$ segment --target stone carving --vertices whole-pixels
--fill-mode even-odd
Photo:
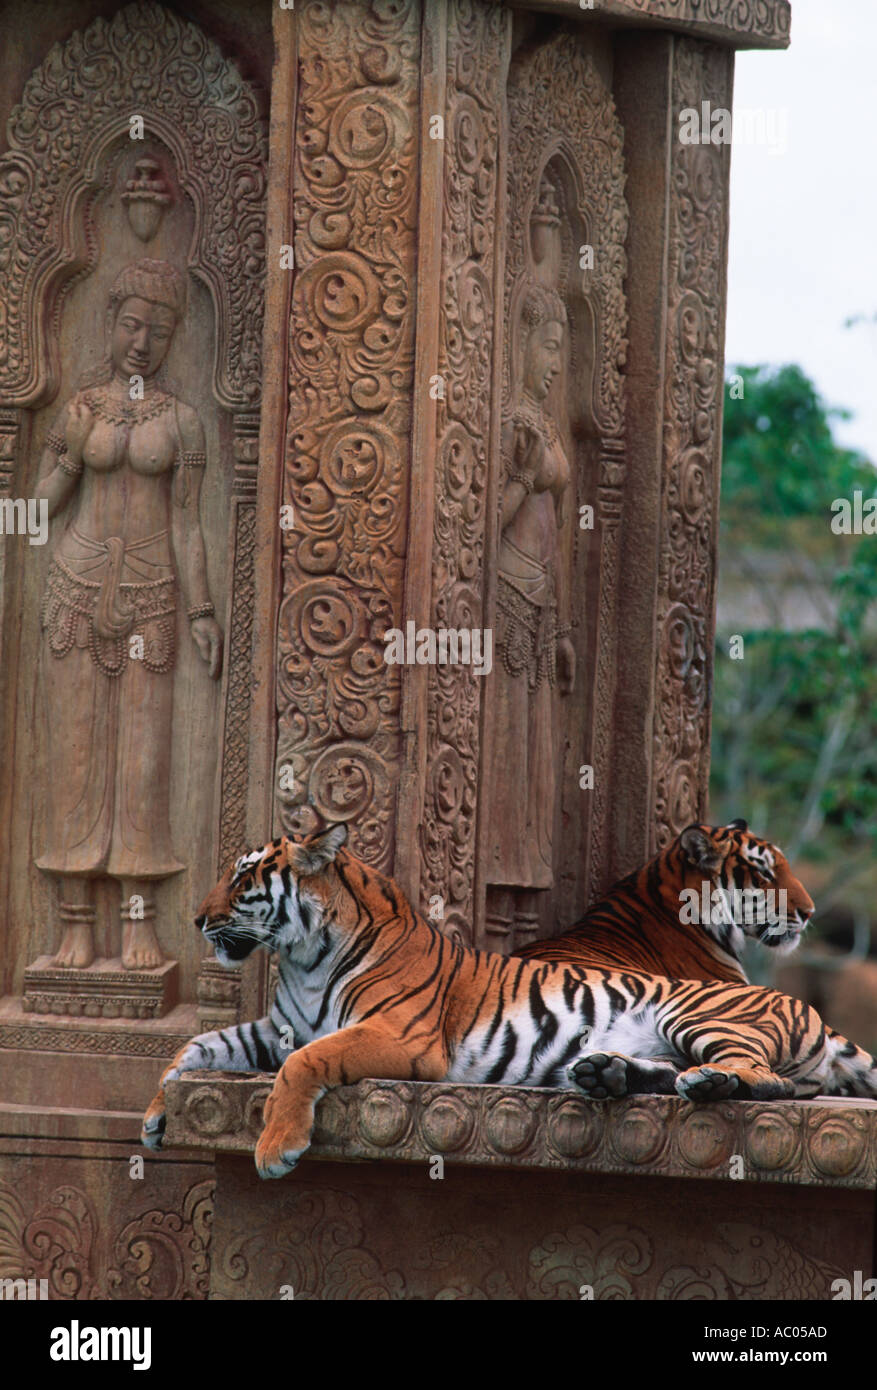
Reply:
[[[627,1225],[614,1224],[599,1231],[587,1226],[577,1225],[562,1233],[552,1233],[546,1236],[543,1243],[530,1251],[527,1298],[534,1300],[558,1299],[579,1300],[581,1285],[591,1286],[594,1300],[637,1298],[638,1279],[650,1268],[653,1256],[652,1242],[644,1231]]]
[[[594,1299],[633,1299],[730,1301],[781,1297],[802,1300],[825,1300],[840,1269],[805,1253],[765,1227],[739,1223],[719,1223],[715,1235],[703,1249],[701,1267],[674,1266],[665,1270],[655,1264],[655,1245],[645,1230],[621,1223],[599,1231],[580,1225],[547,1236],[542,1245],[531,1250],[527,1299],[579,1299],[582,1284],[592,1287]]]
[[[109,1298],[163,1300],[206,1299],[208,1291],[210,1243],[215,1180],[208,1178],[192,1186],[185,1195],[181,1210],[155,1208],[131,1220],[115,1238],[113,1256],[114,1263],[106,1273],[107,1293]]]
[[[76,970],[41,959],[26,971],[21,1006],[24,1012],[92,1018],[156,1019],[176,1003],[176,966],[168,962],[154,970],[126,971],[119,961],[96,961],[90,966]],[[78,921],[84,920],[91,931],[95,913],[89,906],[87,918],[84,910],[79,916]],[[69,904],[61,903],[61,923],[74,915]]]
[[[493,683],[491,757],[487,782],[492,812],[486,872],[489,883],[503,886],[490,897],[513,896],[509,890],[545,890],[554,883],[555,770],[558,759],[556,695],[573,692],[576,653],[567,634],[570,630],[568,581],[559,533],[570,513],[570,462],[545,402],[555,378],[562,370],[568,315],[559,293],[525,279],[512,328],[519,338],[511,353],[513,384],[510,409],[503,423],[500,536],[497,561],[496,669]],[[488,923],[510,918],[513,910],[488,901]],[[538,927],[537,914],[519,900],[517,914]],[[542,217],[540,231],[549,230]]]
[[[713,24],[737,34],[752,34],[764,39],[788,43],[791,20],[791,7],[787,0],[622,0],[619,6],[616,1],[614,8],[639,12],[653,19],[665,19],[692,25]]]
[[[276,1299],[415,1300],[579,1300],[586,1285],[595,1300],[733,1300],[772,1299],[825,1300],[843,1269],[808,1252],[806,1242],[791,1240],[762,1221],[720,1221],[688,1238],[678,1237],[672,1254],[637,1203],[634,1220],[588,1225],[579,1222],[539,1231],[546,1216],[538,1201],[516,1221],[509,1219],[515,1203],[507,1187],[466,1204],[427,1203],[403,1181],[396,1186],[394,1211],[417,1216],[417,1236],[398,1249],[386,1237],[386,1219],[369,1186],[346,1193],[322,1175],[272,1201],[270,1218],[237,1173],[224,1169],[228,1216],[216,1234],[210,1296],[226,1299]],[[566,1218],[575,1205],[567,1192],[552,1193]],[[669,1261],[691,1253],[698,1267]]]
[[[658,584],[656,692],[655,696],[653,813],[658,848],[663,848],[687,824],[700,818],[707,796],[709,732],[709,697],[712,675],[715,546],[715,481],[719,468],[723,362],[722,346],[725,267],[725,191],[728,169],[728,147],[686,145],[673,140],[669,242],[664,474]],[[724,51],[681,38],[676,45],[672,107],[674,112],[707,99],[716,107],[730,104],[731,67]]]
[[[87,1195],[71,1185],[58,1186],[29,1216],[25,1205],[13,1187],[0,1183],[0,1268],[5,1277],[48,1280],[50,1297],[58,1299],[89,1299],[96,1296],[93,1262],[93,1249],[98,1222],[94,1207]]]
[[[263,1291],[262,1297],[279,1297],[282,1286],[291,1289],[295,1300],[397,1300],[405,1297],[404,1279],[397,1270],[384,1271],[374,1255],[363,1248],[363,1226],[356,1199],[339,1191],[300,1189],[292,1194],[284,1194],[270,1223],[251,1231],[243,1232],[222,1248],[219,1278],[227,1287],[226,1297],[235,1297],[234,1289],[247,1285],[247,1298],[254,1283]]]
[[[483,626],[484,555],[489,477],[498,443],[492,417],[495,354],[499,352],[494,282],[496,278],[499,120],[508,63],[509,17],[501,5],[452,0],[448,8],[448,69],[446,87],[438,360],[437,371],[444,388],[436,402],[436,450],[430,620],[434,628],[477,629]],[[476,826],[481,699],[485,682],[470,666],[447,664],[430,668],[427,689],[426,773],[420,839],[422,902],[438,894],[444,901],[443,931],[474,945]]]
[[[133,233],[145,248],[172,235],[172,218],[185,238],[190,285],[206,286],[212,307],[210,384],[215,402],[233,417],[234,499],[229,668],[225,697],[219,838],[224,859],[241,849],[248,764],[249,674],[252,639],[253,508],[258,445],[265,260],[267,129],[263,99],[203,31],[150,0],[141,0],[58,43],[28,81],[8,125],[8,151],[0,159],[0,389],[1,425],[19,423],[22,407],[36,409],[53,400],[60,384],[60,322],[69,291],[92,276],[107,286]],[[103,742],[100,727],[90,768],[94,785],[105,770],[137,806],[123,833],[149,804],[148,850],[121,874],[124,903],[122,956],[136,997],[118,1001],[115,979],[82,1012],[140,1017],[164,1013],[174,1001],[174,967],[162,965],[151,900],[154,883],[182,867],[167,834],[166,799],[175,616],[173,558],[195,638],[216,676],[219,672],[219,632],[206,586],[192,570],[191,541],[162,554],[160,539],[143,555],[123,543],[145,541],[150,528],[133,531],[133,513],[113,532],[77,530],[107,550],[71,557],[71,530],[55,556],[43,613],[58,669],[45,685],[50,704],[62,678],[71,687],[71,664],[84,666],[88,631],[91,669],[82,675],[108,689],[106,719],[119,725]],[[187,485],[173,495],[197,519],[197,466],[205,445],[174,388],[155,379],[140,401],[100,381],[75,400],[86,412],[78,425],[63,418],[50,433],[48,445],[67,449],[67,478],[74,484],[75,432],[92,421],[86,453],[101,432],[130,433],[134,455],[145,440],[158,459],[173,434],[179,454],[188,454]],[[27,968],[25,992],[32,1007],[57,1011],[71,1000],[47,972],[86,966],[93,953],[94,895],[81,887],[91,869],[70,865],[75,826],[59,827],[65,811],[53,802],[44,868],[60,877],[64,940],[55,959],[45,956]],[[132,672],[130,638],[144,638],[137,675],[154,689],[144,724],[146,739],[132,757],[123,754]],[[119,836],[104,834],[115,795],[102,806],[90,838],[107,841],[92,856],[112,878]],[[52,763],[88,693],[77,679],[61,721],[51,712]],[[30,428],[8,433],[8,472],[23,478],[20,439],[30,438]],[[166,288],[152,308],[177,317],[186,292]],[[132,764],[153,762],[148,786],[136,784]],[[132,141],[131,116],[142,122],[143,142]],[[207,306],[193,296],[193,317],[204,319]],[[141,1006],[136,994],[148,985],[155,996]],[[180,972],[194,972],[195,962],[181,956]],[[124,209],[109,226],[107,207]],[[101,581],[122,564],[122,579]],[[87,458],[85,479],[98,477]],[[145,577],[144,562],[160,567]]]
[[[412,289],[416,248],[419,12],[413,3],[364,7],[349,0],[334,5],[306,4],[296,14],[300,89],[293,175],[296,269],[290,320],[290,398],[284,501],[294,507],[294,528],[283,532],[283,595],[279,618],[277,786],[281,825],[289,832],[308,803],[328,821],[350,821],[353,852],[379,867],[389,868],[393,853],[391,810],[399,758],[399,669],[385,664],[383,634],[401,621],[401,591],[406,534],[414,328]]]
[[[595,507],[599,527],[590,544],[599,546],[599,591],[584,594],[585,564],[578,530],[558,548],[555,565],[569,595],[570,615],[579,628],[575,641],[583,697],[576,705],[586,720],[588,698],[593,702],[592,728],[577,730],[576,745],[594,768],[589,831],[586,804],[570,795],[562,810],[573,827],[563,851],[583,859],[590,838],[589,890],[592,894],[606,856],[615,663],[618,530],[624,472],[623,442],[624,414],[623,370],[627,351],[627,313],[624,289],[627,226],[621,129],[611,92],[588,50],[583,34],[561,30],[545,43],[518,52],[509,72],[508,234],[505,285],[504,399],[509,416],[516,410],[519,361],[513,334],[525,288],[533,279],[559,294],[566,310],[570,366],[554,390],[554,419],[569,458],[571,481],[567,512],[586,502]],[[490,892],[487,915],[493,945],[506,946],[539,930],[537,901],[531,892],[511,901],[509,893]],[[557,808],[555,786],[544,786],[541,812],[529,815],[529,838],[549,842]],[[494,755],[499,781],[494,803],[503,798],[502,753],[514,740],[500,739]],[[553,875],[544,869],[531,888],[549,888]],[[502,625],[504,584],[498,582],[497,621]],[[488,864],[488,881],[499,885],[503,878]],[[573,650],[563,657],[569,683]],[[552,719],[558,725],[560,710],[556,703]],[[586,618],[596,608],[596,621]]]
[[[222,872],[247,845],[246,813],[249,765],[249,702],[252,663],[253,617],[256,601],[255,578],[255,506],[251,496],[236,499],[231,560],[235,579],[228,638],[228,680],[223,751],[219,844],[217,869]]]
[[[55,48],[28,82],[8,125],[8,152],[0,158],[0,297],[5,313],[0,361],[0,401],[24,406],[53,396],[58,388],[58,346],[52,329],[60,298],[71,286],[71,267],[83,275],[94,268],[99,250],[92,226],[87,223],[85,256],[71,245],[70,205],[103,179],[107,150],[128,139],[130,114],[142,115],[145,127],[172,153],[181,186],[199,212],[199,242],[191,259],[199,278],[208,286],[216,309],[217,335],[214,385],[219,402],[229,410],[258,403],[260,392],[264,265],[264,197],[267,156],[265,123],[253,90],[203,31],[149,0],[120,9],[109,22],[100,19]]]
[[[58,1186],[32,1210],[15,1186],[0,1181],[0,1278],[47,1280],[50,1299],[81,1301],[99,1299],[204,1299],[207,1295],[214,1178],[200,1178],[179,1194],[178,1205],[150,1210],[129,1219],[112,1242],[111,1263],[101,1269],[101,1250],[112,1229],[102,1232],[97,1210],[89,1195],[70,1182]],[[137,1186],[129,1184],[132,1195]]]
[[[153,927],[153,884],[185,867],[174,857],[169,828],[170,764],[177,571],[193,638],[213,677],[219,676],[223,635],[212,614],[199,512],[201,475],[206,462],[204,431],[198,414],[171,391],[161,371],[186,305],[185,280],[169,263],[146,259],[124,267],[109,296],[107,361],[97,380],[64,405],[47,440],[37,497],[47,498],[50,518],[67,507],[65,529],[55,546],[41,613],[46,645],[41,681],[45,692],[52,793],[48,800],[47,846],[37,865],[58,879],[64,937],[53,966],[85,968],[94,960],[92,881],[102,875],[119,881],[122,899],[122,964],[128,970],[151,970],[164,960]],[[142,398],[130,398],[130,381],[140,382]]]
[[[167,184],[161,175],[160,165],[154,159],[144,158],[137,161],[135,168],[135,177],[127,181],[125,192],[121,195],[132,229],[142,242],[149,242],[155,236],[164,212],[172,200]]]
[[[0,1027],[0,1048],[10,1051],[34,1049],[39,1051],[153,1058],[160,1059],[173,1057],[192,1037],[192,1027],[187,1028],[185,1032],[170,1031],[157,1033],[129,1031],[118,1028],[114,1030],[86,1031],[74,1025],[60,1027],[49,1021],[27,1025],[3,1023]]]
[[[739,1102],[697,1107],[673,1097],[638,1097],[602,1103],[549,1089],[368,1080],[335,1090],[318,1104],[314,1141],[308,1157],[351,1160],[383,1158],[395,1162],[427,1163],[433,1153],[467,1165],[732,1180],[731,1157],[743,1155],[747,1180],[870,1189],[877,1180],[877,1106],[844,1105],[829,1101],[775,1103]],[[271,1091],[270,1080],[191,1073],[168,1086],[168,1144],[234,1153],[252,1153],[261,1130],[261,1108]]]

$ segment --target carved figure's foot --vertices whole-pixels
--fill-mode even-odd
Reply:
[[[157,968],[163,964],[164,957],[150,921],[145,920],[125,921],[123,934],[122,951],[122,964],[126,970],[147,970]]]
[[[66,969],[83,969],[89,966],[95,958],[92,929],[88,923],[78,923],[66,927],[60,948],[51,961],[54,966]]]

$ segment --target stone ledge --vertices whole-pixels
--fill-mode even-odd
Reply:
[[[583,9],[578,0],[511,0],[513,7],[553,12],[586,18],[603,18],[639,26],[681,30],[699,38],[726,43],[742,48],[784,49],[790,44],[791,8],[789,0],[593,0],[590,7]]]
[[[636,1097],[621,1101],[594,1101],[560,1090],[364,1080],[355,1086],[335,1089],[319,1103],[311,1158],[352,1162],[373,1159],[426,1164],[436,1154],[455,1164],[535,1170],[731,1180],[731,1157],[742,1157],[743,1180],[866,1189],[877,1186],[877,1101],[822,1098],[805,1102],[729,1102],[701,1107],[674,1097]],[[168,1085],[167,1147],[251,1154],[262,1126],[262,1110],[274,1078],[269,1075],[242,1076],[229,1073],[194,1072]]]

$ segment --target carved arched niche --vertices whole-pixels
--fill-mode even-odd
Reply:
[[[4,698],[19,715],[14,728],[7,712],[4,758],[13,763],[10,859],[27,869],[9,879],[6,912],[14,930],[4,984],[34,1011],[149,1018],[195,996],[201,952],[190,923],[192,906],[215,878],[217,862],[241,847],[246,782],[246,696],[251,634],[253,525],[261,375],[268,130],[262,97],[202,30],[155,3],[134,3],[56,45],[29,79],[9,122],[8,152],[0,158],[0,300],[5,310],[0,361],[0,421],[12,439],[9,490],[13,496],[35,497],[59,414],[106,358],[109,292],[120,275],[144,260],[172,266],[187,288],[187,307],[174,332],[161,386],[202,421],[207,467],[183,438],[180,450],[202,479],[200,511],[209,595],[226,642],[221,679],[211,680],[190,633],[184,587],[177,581],[169,789],[170,842],[181,869],[155,879],[155,927],[164,958],[178,963],[178,978],[159,987],[131,966],[87,984],[83,970],[26,971],[25,965],[52,956],[59,944],[59,906],[54,884],[34,866],[44,843],[53,773],[40,720],[40,608],[56,546],[76,497],[50,522],[49,544],[15,551],[19,563],[7,566],[0,644],[10,680]],[[94,880],[95,950],[100,961],[119,957],[119,884],[98,874]]]
[[[532,421],[547,440],[556,431],[555,457],[568,460],[570,482],[555,500],[556,552],[532,557],[548,567],[548,606],[556,605],[557,620],[538,618],[534,650],[554,620],[559,640],[567,634],[576,655],[574,692],[560,693],[561,668],[558,664],[549,713],[541,673],[530,670],[530,712],[525,716],[521,693],[502,696],[487,725],[482,776],[489,820],[508,816],[508,806],[529,800],[517,839],[540,844],[528,865],[495,835],[486,837],[486,941],[505,950],[572,918],[582,908],[605,846],[614,668],[616,563],[623,474],[624,367],[627,325],[625,293],[627,214],[621,128],[606,75],[610,64],[600,39],[562,28],[546,41],[518,51],[510,66],[508,85],[509,134],[502,413],[505,422],[498,493],[502,509],[505,482],[517,469],[508,421]],[[560,318],[561,364],[540,407],[523,391],[524,353],[534,321]],[[503,663],[503,564],[516,559],[504,552],[503,512],[497,528],[497,665]],[[505,619],[510,634],[526,629],[528,610],[508,588],[506,605],[521,612]],[[594,790],[580,788],[579,768],[594,767]],[[595,529],[580,528],[580,507],[593,507]],[[531,733],[550,719],[553,742]],[[524,657],[511,653],[510,664],[517,669]],[[529,737],[526,770],[520,748]],[[532,505],[539,488],[519,505]]]

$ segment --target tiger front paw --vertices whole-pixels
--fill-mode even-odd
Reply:
[[[724,1071],[708,1065],[687,1069],[676,1078],[675,1087],[678,1094],[685,1099],[698,1103],[727,1099],[737,1091],[741,1080],[733,1071]]]
[[[255,1155],[255,1166],[261,1179],[281,1178],[293,1171],[302,1156],[309,1146],[309,1140],[301,1141],[290,1135],[277,1125],[264,1130],[256,1146]]]
[[[265,1125],[256,1146],[255,1163],[258,1174],[263,1179],[283,1177],[293,1170],[302,1156],[310,1146],[314,1117],[312,1108],[303,1103],[279,1105],[273,1095],[267,1099],[264,1113]]]
[[[166,1126],[166,1113],[164,1093],[160,1091],[149,1106],[144,1116],[141,1132],[141,1142],[145,1147],[157,1151],[161,1149]]]

